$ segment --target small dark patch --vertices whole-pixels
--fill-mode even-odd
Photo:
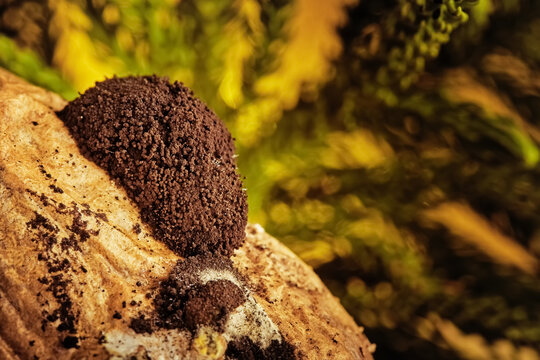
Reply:
[[[97,212],[94,214],[96,218],[101,220],[105,222],[108,222],[108,219],[105,213],[101,212]]]
[[[53,191],[53,192],[61,194],[65,192],[60,188],[54,185],[49,185],[49,189],[50,187]]]
[[[51,179],[52,177],[52,175],[47,172],[42,164],[38,165],[38,167],[40,171],[47,179]]]
[[[67,228],[75,235],[78,236],[78,241],[82,243],[87,241],[90,237],[91,233],[87,230],[88,222],[83,220],[82,221],[82,216],[76,205],[74,205],[71,211],[73,218],[72,225]]]
[[[196,286],[188,292],[184,303],[182,309],[184,322],[186,327],[191,330],[195,330],[202,325],[209,325],[221,328],[226,320],[229,313],[245,302],[244,292],[238,286],[227,280],[221,280],[219,281],[213,281],[201,286]]]
[[[35,121],[32,121],[32,125],[36,126],[40,124],[39,123]]]
[[[122,315],[117,311],[115,311],[114,315],[113,313],[113,318],[116,319],[122,319]]]
[[[41,194],[40,199],[40,200],[43,204],[44,206],[48,206],[49,204],[49,198],[43,194]]]
[[[136,235],[140,234],[142,230],[141,231],[141,227],[139,223],[137,223],[133,226],[132,230]]]
[[[27,226],[32,229],[36,230],[37,229],[42,228],[47,231],[57,233],[58,229],[53,226],[49,221],[49,220],[40,214],[36,212],[34,212],[34,219],[28,222],[27,221]]]
[[[48,268],[48,272],[50,273],[64,271],[70,266],[70,261],[65,258],[61,261],[56,259],[52,260],[53,259],[50,260],[51,264],[49,264]]]
[[[48,315],[48,319],[55,319],[48,321],[52,322],[61,321],[57,328],[60,331],[68,331],[71,333],[76,333],[75,325],[76,321],[76,317],[72,309],[72,302],[67,292],[68,285],[70,281],[63,278],[63,274],[59,274],[51,276],[51,282],[46,290],[52,293],[53,296],[57,301],[60,306]]]
[[[79,348],[78,341],[79,343],[79,338],[75,336],[66,336],[62,341],[62,346],[67,349],[75,348]]]
[[[146,333],[150,334],[154,332],[151,320],[146,318],[144,315],[141,315],[137,318],[135,318],[131,319],[129,327],[139,334]]]
[[[65,237],[61,239],[61,246],[62,250],[67,251],[71,249],[78,251],[82,251],[77,240],[74,234],[70,234],[69,238]]]
[[[286,360],[295,359],[294,346],[285,341],[279,342],[277,340],[273,340],[267,348],[263,349],[257,344],[255,344],[249,337],[244,337],[235,341],[229,342],[226,352],[226,356],[228,359],[241,360]]]

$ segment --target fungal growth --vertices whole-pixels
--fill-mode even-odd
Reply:
[[[177,82],[171,84],[168,79],[155,76],[114,78],[98,83],[68,105],[58,114],[70,130],[83,154],[103,168],[124,187],[131,199],[138,205],[142,219],[151,226],[157,239],[163,241],[180,256],[187,256],[208,253],[230,256],[243,243],[245,227],[247,223],[247,203],[241,180],[236,170],[235,149],[232,137],[221,120],[185,86]]]
[[[130,327],[138,334],[151,333],[160,329],[177,329],[189,331],[196,340],[213,335],[224,340],[227,344],[221,348],[220,356],[225,355],[227,359],[258,359],[263,360],[294,359],[294,347],[285,340],[274,323],[255,299],[230,259],[222,256],[193,256],[179,262],[174,266],[167,279],[162,282],[154,297],[155,310],[144,314],[131,320]]]
[[[217,339],[212,346],[217,358],[242,359],[294,359],[294,347],[283,338],[279,330],[256,300],[230,259],[235,249],[241,246],[244,240],[247,221],[247,203],[241,180],[236,170],[233,139],[220,119],[188,89],[178,82],[172,84],[165,78],[147,76],[140,77],[113,78],[98,83],[64,108],[58,115],[68,127],[84,155],[106,170],[113,179],[123,186],[131,200],[138,206],[142,220],[150,226],[156,238],[182,257],[172,269],[168,277],[155,286],[154,294],[147,294],[153,303],[153,309],[145,309],[130,321],[130,328],[138,335],[159,331],[177,329],[191,334],[194,347],[203,346],[206,354],[206,339]],[[132,230],[140,233],[140,227]]]

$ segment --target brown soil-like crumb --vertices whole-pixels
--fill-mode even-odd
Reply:
[[[49,187],[50,188],[56,193],[58,193],[62,194],[63,192],[64,191],[60,188],[56,186],[51,184]]]
[[[65,258],[61,258],[55,254],[52,250],[54,246],[58,241],[57,236],[60,230],[41,214],[35,212],[35,217],[27,223],[27,228],[34,233],[32,240],[39,249],[38,260],[44,262],[47,267],[47,273],[42,277],[37,280],[46,286],[45,290],[51,293],[57,302],[59,306],[51,311],[43,310],[42,329],[46,329],[47,323],[53,324],[59,332],[68,332],[71,334],[76,334],[76,328],[77,318],[72,305],[72,301],[68,294],[68,289],[70,282],[64,275],[71,267],[69,260]],[[73,342],[74,336],[68,336],[60,343],[65,347],[76,347],[78,342]]]
[[[111,176],[122,184],[133,201],[139,206],[142,219],[151,226],[157,238],[162,240],[179,255],[186,256],[210,252],[229,256],[242,244],[247,220],[247,204],[240,177],[237,173],[232,138],[225,126],[207,106],[193,96],[191,91],[178,82],[170,84],[168,79],[155,76],[107,79],[88,90],[58,114],[68,127],[79,145],[83,154],[108,171]]]
[[[152,334],[154,330],[152,322],[152,319],[149,319],[144,316],[145,315],[141,315],[137,318],[133,318],[131,319],[129,327],[139,334],[145,333]]]
[[[78,342],[79,341],[78,337],[72,336],[67,336],[63,339],[62,343],[63,347],[67,349],[73,348],[77,348],[79,347]]]
[[[245,296],[242,290],[238,286],[227,280],[222,280],[218,281],[213,281],[201,286],[197,286],[187,293],[187,297],[182,310],[185,324],[188,329],[194,330],[203,325],[213,325],[219,327],[223,326],[227,315],[245,301]]]
[[[226,270],[236,274],[229,259],[217,256],[194,256],[178,262],[169,275],[168,279],[161,284],[161,289],[155,299],[158,320],[157,324],[161,327],[168,328],[184,328],[195,331],[198,326],[207,325],[220,329],[229,313],[245,301],[244,291],[231,282],[226,280],[212,281],[202,285],[198,277],[200,271],[208,269],[219,270]]]
[[[294,346],[285,341],[279,342],[274,339],[267,348],[263,349],[252,341],[247,336],[242,338],[228,343],[226,354],[226,359],[231,360],[286,360],[295,359]]]

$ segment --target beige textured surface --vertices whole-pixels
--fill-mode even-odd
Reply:
[[[64,107],[64,101],[55,95],[29,85],[0,68],[0,359],[31,359],[35,355],[42,359],[125,358],[135,355],[139,358],[206,358],[198,354],[189,333],[176,330],[161,330],[150,335],[135,334],[128,326],[130,318],[153,307],[145,295],[152,292],[179,258],[153,237],[140,221],[137,209],[126,199],[124,191],[111,181],[103,170],[82,157],[67,130],[52,111]],[[246,243],[233,258],[235,265],[248,280],[254,298],[277,326],[285,339],[296,346],[298,358],[371,359],[370,346],[362,331],[325,287],[311,269],[280,243],[268,235],[258,226],[248,226]],[[54,320],[55,311],[63,301],[68,316],[73,316],[76,333],[80,340],[78,349],[66,349],[59,344],[69,332],[56,330],[61,320]],[[46,219],[48,225],[34,225],[37,214]],[[81,224],[87,228],[89,238],[81,240]],[[138,234],[132,228],[138,223],[143,231]],[[112,318],[116,311],[121,315],[121,319]],[[56,279],[56,286],[50,286],[52,279]],[[132,300],[141,305],[130,306]]]

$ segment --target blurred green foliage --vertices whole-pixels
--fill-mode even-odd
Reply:
[[[540,359],[540,287],[538,258],[540,251],[540,5],[535,0],[319,0],[269,1],[255,0],[199,1],[51,0],[45,4],[28,0],[0,2],[0,64],[30,81],[58,92],[69,100],[104,76],[155,73],[185,82],[226,121],[237,140],[240,171],[246,176],[251,222],[259,222],[311,265],[378,345],[377,359]]]

